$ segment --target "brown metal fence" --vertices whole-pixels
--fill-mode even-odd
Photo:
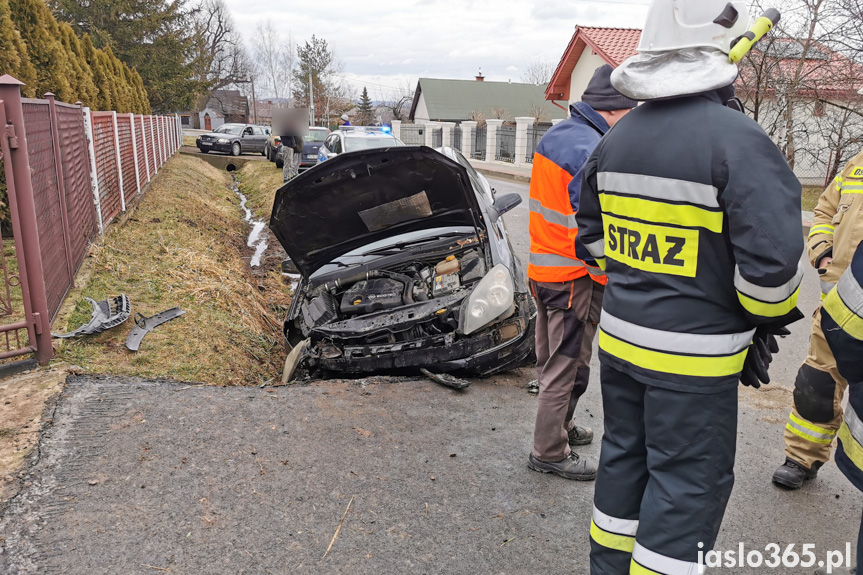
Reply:
[[[34,100],[28,99],[23,101],[24,121],[25,121],[31,177],[39,235],[39,243],[44,276],[48,307],[52,320],[72,282],[71,254],[66,253],[68,248],[65,239],[65,229],[58,174],[55,161],[50,104],[48,100]]]
[[[121,204],[119,180],[119,172],[116,160],[116,149],[114,139],[112,116],[111,112],[92,112],[92,121],[93,145],[95,151],[96,173],[99,192],[99,203],[103,225],[110,223],[121,210]]]
[[[80,106],[55,102],[52,94],[46,94],[46,99],[21,99],[19,82],[8,75],[0,77],[0,159],[6,182],[12,235],[0,240],[0,360],[33,353],[41,364],[47,363],[53,355],[50,327],[96,234],[126,208],[128,203],[139,196],[150,177],[180,147],[178,117],[119,114],[112,112],[93,112]]]
[[[122,186],[124,202],[128,198],[134,198],[137,193],[139,183],[136,174],[135,156],[136,152],[132,139],[131,120],[129,116],[125,115],[115,115],[115,119],[117,129],[118,149],[119,153],[123,186]]]

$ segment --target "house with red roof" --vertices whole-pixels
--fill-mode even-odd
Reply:
[[[641,35],[641,29],[588,27],[578,26],[546,88],[545,99],[567,110],[570,103],[579,101],[595,70],[599,67],[607,63],[615,67],[634,54]]]
[[[745,102],[750,115],[756,119],[793,164],[798,177],[807,185],[823,185],[849,159],[863,148],[863,66],[824,46],[811,46],[805,50],[801,41],[785,38],[772,38],[758,44],[743,65],[736,86],[739,95]],[[569,104],[579,101],[595,70],[606,63],[616,67],[635,53],[641,34],[640,29],[589,27],[578,26],[545,90],[545,99],[561,108],[568,109]]]

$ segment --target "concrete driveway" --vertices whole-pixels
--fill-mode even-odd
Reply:
[[[422,380],[381,378],[316,382],[309,386],[271,389],[206,387],[108,377],[74,377],[68,383],[28,471],[26,487],[8,505],[0,522],[0,574],[173,573],[177,574],[270,573],[479,574],[588,573],[588,532],[593,486],[528,471],[525,460],[531,447],[535,400],[523,390],[532,370],[526,369],[475,383],[462,393]],[[854,541],[861,511],[860,496],[831,464],[800,492],[785,492],[773,487],[768,478],[782,459],[782,431],[790,402],[793,377],[805,352],[807,327],[802,321],[785,341],[773,370],[774,383],[759,390],[741,389],[737,480],[717,549],[762,550],[773,542],[781,546],[814,544],[818,560]],[[602,411],[596,379],[576,411],[579,421],[601,431]],[[527,203],[506,215],[515,250],[527,257]],[[711,573],[811,574],[813,568],[718,568]],[[801,305],[808,314],[817,303],[817,278],[807,276]],[[526,195],[526,185],[493,181],[499,192],[515,191]],[[598,441],[579,452],[597,458]]]

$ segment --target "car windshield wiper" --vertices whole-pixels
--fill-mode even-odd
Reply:
[[[401,242],[364,252],[359,256],[376,255],[383,255],[400,251],[407,247],[430,243],[449,237],[461,237],[470,234],[463,232],[449,232],[430,237],[418,238],[417,240]]]

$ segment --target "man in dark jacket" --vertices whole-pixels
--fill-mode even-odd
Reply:
[[[604,65],[596,70],[580,102],[571,105],[570,118],[551,128],[541,140],[534,158],[530,190],[530,227],[531,247],[528,274],[538,310],[536,325],[537,379],[539,387],[533,449],[528,460],[529,469],[546,473],[553,473],[569,479],[590,480],[596,477],[596,464],[572,451],[571,447],[591,443],[593,430],[575,424],[573,417],[578,400],[587,388],[592,345],[599,317],[606,278],[579,240],[576,219],[579,207],[583,166],[604,134],[638,103],[614,90],[610,82],[612,66]]]
[[[578,223],[580,239],[608,275],[599,334],[604,429],[591,528],[591,575],[687,575],[699,573],[698,557],[714,546],[734,480],[733,468],[737,435],[737,381],[757,387],[769,381],[767,369],[783,326],[803,316],[795,309],[802,275],[803,238],[800,229],[800,183],[773,142],[757,123],[731,106],[737,69],[728,56],[734,42],[750,30],[747,3],[739,0],[653,0],[637,54],[612,73],[612,84],[623,94],[644,102],[606,135],[585,166]]]

